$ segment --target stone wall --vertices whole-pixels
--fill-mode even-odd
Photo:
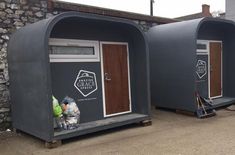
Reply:
[[[7,59],[6,60],[7,52],[7,43],[10,37],[10,36],[15,30],[28,24],[33,23],[41,19],[46,18],[47,14],[47,0],[1,0],[0,3],[0,130],[5,130],[5,129],[10,127],[10,123],[11,119],[10,114],[10,100],[8,88],[9,87],[9,83]]]
[[[11,127],[11,121],[10,98],[9,91],[8,89],[10,84],[9,83],[8,69],[7,58],[6,59],[7,53],[7,44],[9,40],[11,34],[15,32],[18,29],[28,24],[30,24],[49,17],[59,13],[65,11],[57,8],[53,8],[50,0],[0,0],[0,131]],[[140,20],[132,20],[140,26],[142,30],[146,31],[152,26],[157,24],[157,22],[152,22]],[[62,3],[64,2],[59,2]]]
[[[150,28],[154,26],[158,25],[158,24],[154,22],[155,23],[140,20],[133,20],[133,22],[134,22],[138,25],[139,25],[140,28],[145,32],[147,32],[149,29]]]

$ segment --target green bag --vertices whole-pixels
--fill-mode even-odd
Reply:
[[[59,104],[58,100],[53,96],[52,97],[53,109],[53,113],[54,117],[58,117],[62,116],[62,109],[60,105]]]

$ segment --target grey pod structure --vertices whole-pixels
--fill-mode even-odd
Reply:
[[[230,105],[235,102],[235,67],[234,63],[235,57],[235,24],[231,21],[213,18],[201,18],[203,19],[198,19],[167,24],[153,27],[147,33],[150,51],[150,66],[151,96],[152,104],[159,107],[182,110],[193,112],[197,111],[197,106],[195,92],[199,93],[201,97],[212,100],[213,108]]]
[[[145,35],[138,27],[137,25],[127,20],[102,16],[72,12],[68,12],[31,24],[19,29],[11,37],[8,48],[8,56],[10,83],[10,89],[12,108],[12,115],[13,127],[35,136],[49,142],[68,138],[133,123],[135,123],[150,119],[150,103],[149,62],[148,47]],[[76,102],[80,111],[80,123],[76,129],[70,130],[55,131],[52,102],[52,94],[60,101],[66,96],[73,98]]]

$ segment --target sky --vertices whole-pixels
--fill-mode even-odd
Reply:
[[[225,0],[155,0],[154,7],[154,16],[166,17],[171,18],[182,16],[195,13],[201,12],[201,6],[202,4],[206,4],[210,5],[211,9],[211,12],[216,11],[220,11],[224,12],[225,10]],[[113,9],[118,10],[133,12],[150,15],[150,0],[61,0],[59,1],[64,1],[77,3],[95,6]]]

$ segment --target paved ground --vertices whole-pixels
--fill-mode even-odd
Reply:
[[[61,147],[54,149],[46,149],[43,142],[35,138],[25,134],[16,135],[11,133],[0,135],[0,155],[29,155],[33,154],[52,155],[72,155],[85,154],[87,155],[92,154],[103,155],[108,154],[112,155],[125,154],[144,155],[148,154],[181,155],[198,154],[202,155],[209,154],[215,154],[222,155],[235,154],[235,111],[231,111],[221,110],[217,112],[217,116],[201,120],[194,117],[161,110],[153,110],[153,126],[141,127],[134,125],[129,125],[129,126],[85,136],[64,141],[64,143]],[[231,108],[235,109],[235,105]]]

